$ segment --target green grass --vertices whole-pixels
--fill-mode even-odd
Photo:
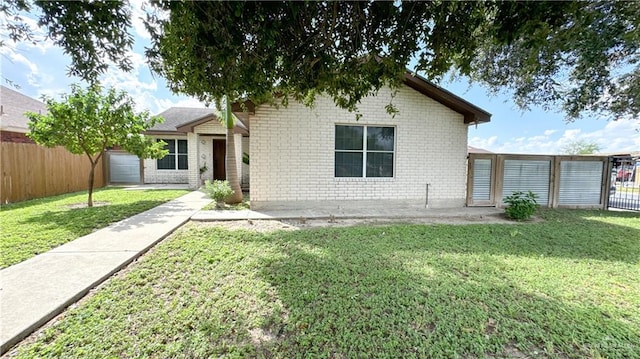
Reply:
[[[116,277],[38,337],[36,341],[18,348],[17,357],[150,358],[206,358],[210,357],[323,358],[640,358],[640,217],[635,213],[559,210],[542,212],[543,222],[511,225],[418,225],[366,226],[262,233],[189,224],[164,241],[124,273]]]
[[[87,200],[87,192],[79,192],[32,200],[2,206],[0,213],[1,230],[0,237],[0,269],[20,262],[65,243],[121,220],[159,205],[187,193],[185,190],[132,190],[126,191],[117,187],[95,190],[93,198],[95,207],[91,208],[73,208],[69,206],[76,204],[85,205]],[[100,206],[98,202],[106,202],[108,205]]]

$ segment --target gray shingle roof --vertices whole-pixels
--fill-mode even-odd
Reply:
[[[2,112],[0,118],[0,129],[15,132],[28,132],[28,125],[29,119],[24,114],[25,112],[30,111],[44,114],[47,112],[47,108],[45,104],[28,96],[24,95],[19,92],[4,86],[0,86],[0,104],[2,107]]]
[[[211,108],[198,108],[176,107],[172,107],[156,115],[164,118],[164,122],[153,127],[149,131],[177,131],[177,128],[185,124],[210,116],[215,116],[215,110]]]

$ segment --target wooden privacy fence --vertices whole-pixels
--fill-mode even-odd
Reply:
[[[49,148],[29,143],[16,143],[4,142],[0,144],[1,159],[0,166],[2,173],[0,191],[0,198],[2,203],[15,202],[70,192],[86,190],[87,186],[90,164],[86,156],[72,154],[62,147]],[[105,186],[102,160],[96,167],[94,183],[94,188],[99,188]]]
[[[492,154],[469,154],[467,186],[467,206],[503,206],[505,197],[510,195],[515,191],[533,191],[537,196],[538,204],[545,207],[590,208],[597,208],[606,209],[609,196],[611,165],[609,157],[603,156],[556,156],[534,155]]]

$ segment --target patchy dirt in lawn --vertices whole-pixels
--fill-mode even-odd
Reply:
[[[242,220],[222,221],[200,222],[192,222],[193,225],[202,226],[217,226],[232,230],[242,229],[259,232],[269,232],[279,230],[294,230],[307,228],[330,227],[347,227],[359,225],[368,225],[379,226],[395,224],[450,224],[454,225],[475,224],[506,224],[535,223],[543,221],[540,217],[535,217],[528,221],[522,222],[516,222],[505,217],[504,214],[493,214],[481,216],[453,217],[398,218],[385,218],[351,219],[334,218],[324,219],[309,219],[302,217],[298,219],[276,220]]]
[[[67,205],[68,208],[73,209],[88,208],[87,203],[85,202],[83,203],[79,203],[71,204]],[[110,202],[104,201],[94,201],[93,203],[93,207],[99,207],[106,206],[110,204]]]

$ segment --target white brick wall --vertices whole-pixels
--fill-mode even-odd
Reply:
[[[364,98],[359,106],[362,117],[357,123],[354,114],[337,108],[329,98],[319,98],[314,108],[310,109],[292,101],[288,108],[277,109],[266,105],[257,108],[254,116],[250,116],[251,126],[250,148],[251,164],[251,202],[253,208],[306,208],[311,207],[334,208],[353,206],[424,206],[427,199],[426,187],[429,183],[429,207],[456,207],[464,205],[466,190],[467,127],[464,123],[462,115],[406,86],[399,89],[395,98],[391,100],[391,91],[383,88],[376,97]],[[334,178],[334,140],[335,124],[375,125],[396,126],[395,178]],[[393,118],[387,114],[384,107],[392,101],[400,112]]]
[[[144,183],[189,183],[188,174],[189,170],[157,170],[157,160],[153,159],[144,159]],[[164,139],[187,139],[187,136],[180,136],[176,135],[172,136],[166,135],[168,136],[158,136],[155,138]],[[190,155],[189,162],[192,160]],[[190,162],[188,167],[192,166]]]
[[[196,125],[192,134],[195,145],[193,151],[190,147],[190,155],[193,153],[194,155],[190,157],[190,169],[192,168],[191,161],[193,161],[193,165],[194,171],[190,171],[189,183],[191,188],[198,188],[202,183],[199,170],[202,166],[206,165],[208,169],[203,175],[202,179],[213,180],[213,139],[224,139],[226,135],[226,129],[217,121],[213,120],[197,126]],[[216,136],[201,136],[202,134],[214,135]]]
[[[190,188],[195,189],[199,188],[203,179],[213,179],[213,139],[225,139],[226,135],[226,129],[218,122],[214,120],[194,127],[194,131],[184,135],[169,135],[157,136],[157,138],[174,139],[187,139],[188,143],[188,170],[158,170],[156,160],[144,160],[144,183],[182,183],[189,184]],[[248,146],[248,140],[243,142],[242,135],[236,135],[236,148],[235,148],[238,170],[240,174],[246,172],[246,180],[248,184],[248,168],[245,169],[242,165],[242,155],[243,151],[249,153],[248,149],[243,149],[245,142]],[[206,165],[208,169],[201,178],[199,169]]]

